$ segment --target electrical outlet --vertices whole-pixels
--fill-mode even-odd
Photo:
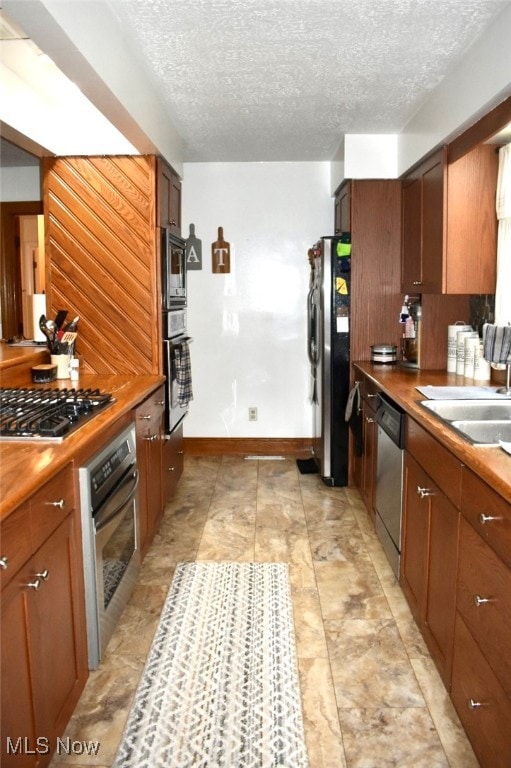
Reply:
[[[257,412],[257,407],[249,407],[248,410],[248,417],[249,421],[256,421],[258,417]]]

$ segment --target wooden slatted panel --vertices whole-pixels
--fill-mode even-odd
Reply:
[[[48,302],[52,314],[62,307],[69,310],[68,320],[76,315],[80,316],[77,349],[84,370],[99,373],[157,373],[161,371],[161,345],[159,245],[156,235],[155,190],[155,156],[83,157],[47,158],[44,162],[44,202],[46,231]]]

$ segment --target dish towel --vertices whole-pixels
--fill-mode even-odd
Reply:
[[[357,381],[349,394],[345,411],[345,421],[348,423],[353,435],[355,450],[355,456],[360,457],[363,453],[363,431],[360,392],[359,384]]]
[[[506,326],[502,326],[487,324],[484,329],[483,351],[483,355],[486,360],[493,363],[506,364],[511,364],[511,325]]]
[[[176,381],[178,386],[177,395],[177,403],[182,406],[187,406],[189,401],[193,399],[191,366],[191,362],[188,342],[183,342],[175,350]]]

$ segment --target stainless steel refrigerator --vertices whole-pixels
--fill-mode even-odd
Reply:
[[[331,486],[344,486],[348,484],[348,423],[344,420],[349,392],[349,343],[351,264],[351,248],[349,234],[343,232],[340,236],[322,237],[309,252],[311,271],[307,310],[308,324],[308,352],[311,369],[311,399],[313,411],[313,440],[312,451],[321,477],[324,483]]]

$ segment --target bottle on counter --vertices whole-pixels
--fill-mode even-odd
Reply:
[[[79,381],[79,362],[78,358],[71,358],[69,365],[69,377],[71,381]]]

